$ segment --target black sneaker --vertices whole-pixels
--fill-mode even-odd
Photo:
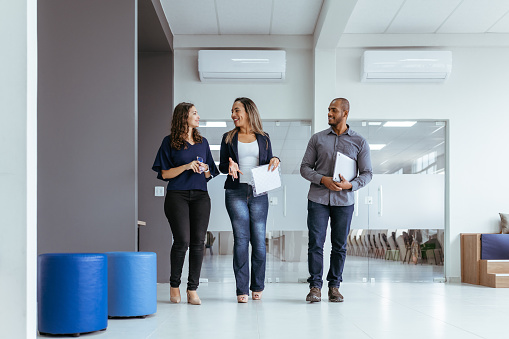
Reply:
[[[320,302],[321,300],[321,292],[320,288],[316,287],[312,287],[311,286],[310,291],[306,298],[306,301],[313,302]]]
[[[329,287],[328,293],[329,301],[330,302],[343,302],[344,300],[343,296],[342,296],[337,287]]]

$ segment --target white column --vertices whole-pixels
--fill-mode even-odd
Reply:
[[[336,92],[336,49],[314,49],[314,79],[315,83],[314,104],[313,129],[314,133],[328,128],[327,115],[327,109],[329,104],[334,98],[338,96]]]
[[[0,248],[0,327],[2,338],[36,338],[36,303],[37,209],[37,0],[5,1],[0,3],[0,44],[3,48],[0,57],[1,76],[0,81],[0,204],[1,227]]]

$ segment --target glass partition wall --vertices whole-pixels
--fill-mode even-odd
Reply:
[[[442,121],[359,121],[351,120],[349,126],[365,137],[370,145],[374,176],[371,184],[355,193],[356,206],[348,239],[348,254],[343,275],[344,281],[355,282],[389,281],[396,282],[430,281],[443,279],[444,238],[445,146],[446,123]],[[267,283],[288,282],[306,282],[308,274],[307,265],[307,195],[309,183],[300,176],[300,164],[312,132],[311,121],[279,121],[263,120],[264,130],[269,133],[273,148],[273,153],[281,159],[282,187],[269,193],[269,209],[266,238],[267,254]],[[234,281],[232,265],[233,237],[230,221],[224,205],[224,186],[225,175],[221,175],[209,182],[209,193],[213,202],[202,273],[202,278],[211,281]],[[200,128],[200,133],[208,139],[214,159],[219,163],[219,147],[223,133],[233,128],[233,122],[202,121]],[[324,253],[324,278],[329,265],[330,239],[327,238]]]

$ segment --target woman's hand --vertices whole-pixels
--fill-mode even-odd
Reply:
[[[187,164],[187,170],[191,170],[196,173],[200,173],[200,162],[199,162],[196,160],[193,161]]]
[[[272,171],[273,171],[279,166],[280,162],[280,161],[277,157],[273,157],[270,161],[269,163],[268,170],[269,172],[271,169],[272,166]]]
[[[238,173],[243,174],[240,170],[237,163],[234,162],[230,156],[229,161],[229,169],[228,174],[232,176],[233,179],[238,179]]]

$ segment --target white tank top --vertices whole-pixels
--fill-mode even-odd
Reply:
[[[258,144],[256,139],[255,141],[248,143],[238,142],[239,168],[243,175],[240,175],[240,183],[250,183],[252,178],[252,174],[251,169],[259,165],[259,149]]]

